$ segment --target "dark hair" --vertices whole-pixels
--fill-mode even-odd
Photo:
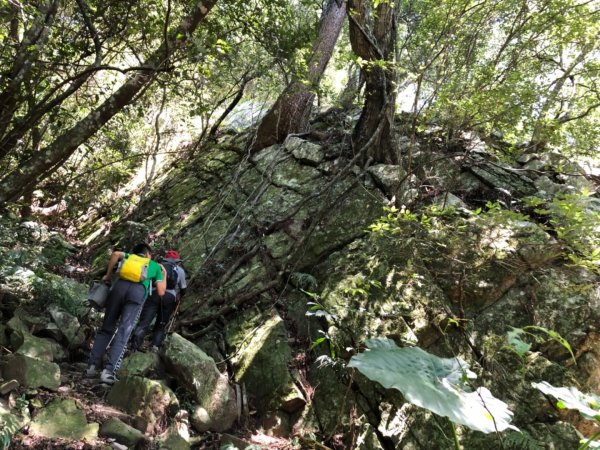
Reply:
[[[142,256],[146,254],[147,253],[151,253],[152,251],[151,247],[147,244],[142,242],[135,245],[130,253]]]

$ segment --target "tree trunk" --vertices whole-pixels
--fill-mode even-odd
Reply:
[[[548,114],[558,99],[567,80],[571,78],[574,71],[578,65],[582,63],[590,52],[590,47],[586,47],[581,52],[568,67],[563,69],[563,74],[558,78],[554,80],[554,87],[549,92],[540,110],[536,121],[535,121],[530,142],[530,147],[531,151],[536,152],[543,151],[547,144],[547,137],[543,135],[548,131],[546,121],[549,119]],[[556,121],[557,127],[560,122]]]
[[[350,41],[355,54],[365,61],[362,68],[365,80],[365,99],[361,115],[355,127],[353,135],[354,148],[360,149],[371,139],[376,130],[381,129],[367,151],[367,157],[371,157],[376,162],[396,164],[399,158],[392,145],[391,132],[395,109],[395,49],[397,30],[397,15],[398,5],[391,0],[387,2],[380,2],[375,11],[369,11],[370,0],[349,0]],[[383,126],[379,127],[381,121]]]
[[[4,134],[9,125],[18,105],[19,97],[24,83],[28,80],[32,70],[34,59],[38,56],[50,35],[50,29],[56,17],[60,1],[58,0],[52,0],[40,7],[40,17],[34,21],[30,28],[26,32],[20,44],[14,59],[13,65],[10,70],[8,78],[10,80],[3,90],[0,94],[0,137]]]
[[[182,37],[187,38],[193,32],[218,0],[206,0],[197,3],[190,15],[184,19],[174,32],[170,33],[167,41],[151,54],[143,66],[153,68],[141,71],[129,77],[127,81],[114,93],[98,107],[44,149],[38,152],[28,159],[20,163],[18,168],[4,177],[0,182],[0,204],[10,201],[14,201],[42,180],[49,176],[68,159],[77,148],[97,131],[126,105],[130,103],[141,90],[152,81],[157,70],[164,68],[166,62],[165,55],[168,49],[174,49],[180,47],[184,44]]]
[[[358,65],[352,64],[348,70],[348,80],[344,89],[338,99],[339,106],[344,110],[349,110],[353,107],[355,99],[357,98],[365,81],[364,76]]]
[[[315,95],[315,90],[318,86],[327,65],[331,57],[345,18],[346,10],[345,0],[328,0],[327,4],[323,11],[317,39],[313,46],[311,57],[308,63],[307,81],[296,79],[282,92],[275,103],[261,121],[251,148],[255,151],[284,140],[289,134],[307,131],[309,119]]]
[[[215,139],[219,128],[221,124],[234,109],[241,100],[244,94],[245,89],[247,85],[257,75],[253,75],[246,73],[243,77],[239,88],[234,98],[223,112],[215,122],[211,128],[208,134],[208,139],[213,140]]]

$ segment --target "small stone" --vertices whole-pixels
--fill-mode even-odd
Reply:
[[[19,383],[17,380],[13,379],[0,385],[0,394],[4,395],[18,388],[19,387]]]
[[[102,424],[99,434],[104,437],[113,438],[119,443],[123,444],[129,447],[134,446],[144,438],[144,434],[136,429],[116,418],[111,418]]]

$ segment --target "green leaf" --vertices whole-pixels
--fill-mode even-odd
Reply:
[[[567,340],[562,337],[559,333],[553,330],[549,330],[543,327],[536,326],[530,325],[532,326],[527,326],[523,328],[524,331],[535,330],[547,334],[551,338],[563,346],[570,354],[574,363],[577,364],[575,356],[570,345]]]
[[[324,342],[325,342],[327,338],[325,337],[319,337],[321,338],[317,338],[311,345],[309,349],[311,350],[318,346]]]
[[[468,365],[459,358],[440,358],[417,347],[399,348],[390,339],[370,339],[365,342],[369,350],[359,355],[353,356],[348,365],[357,369],[368,378],[379,383],[386,388],[393,388],[402,392],[407,401],[440,415],[448,417],[451,421],[485,433],[500,431],[510,428],[517,430],[510,422],[513,414],[505,403],[495,398],[486,387],[479,388],[474,392],[465,391],[464,378],[475,378],[475,374],[468,369]]]
[[[557,406],[562,409],[566,408],[578,410],[586,419],[596,419],[600,412],[598,406],[600,403],[600,397],[594,394],[587,394],[580,392],[576,387],[555,387],[543,380],[541,383],[532,383],[532,386],[545,394],[553,396],[559,400]]]
[[[522,340],[521,337],[525,332],[522,328],[516,328],[512,327],[512,330],[507,332],[507,338],[508,342],[520,356],[524,355],[531,349],[531,344],[528,343]]]

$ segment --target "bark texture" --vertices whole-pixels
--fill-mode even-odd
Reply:
[[[12,66],[9,71],[8,81],[0,94],[0,136],[4,135],[19,104],[19,100],[26,83],[30,79],[34,66],[34,62],[49,38],[51,28],[55,20],[60,4],[60,0],[52,0],[42,4],[39,9],[39,15],[24,35],[22,40],[19,44]],[[0,146],[0,156],[4,156],[9,150],[5,148]]]
[[[385,2],[380,2],[375,10],[371,10],[371,0],[349,0],[348,8],[350,39],[354,53],[364,61],[362,69],[365,80],[365,98],[362,113],[355,127],[353,138],[354,147],[360,149],[372,138],[376,130],[380,130],[367,152],[367,156],[372,158],[375,162],[390,163],[397,163],[398,158],[392,144],[391,131],[395,109],[395,47],[397,32],[397,15],[398,5],[392,0]],[[382,120],[383,124],[379,126]]]
[[[218,0],[206,0],[196,4],[189,16],[184,19],[174,32],[170,33],[166,41],[150,55],[144,65],[148,69],[140,71],[129,77],[123,85],[99,106],[48,146],[19,164],[18,168],[0,180],[0,204],[10,201],[15,201],[39,182],[49,176],[69,158],[78,147],[96,132],[125,106],[133,101],[137,94],[154,79],[155,74],[166,66],[168,50],[181,47],[183,43],[181,36],[187,37],[194,31],[216,3]]]
[[[260,122],[252,147],[253,152],[284,140],[289,134],[307,131],[309,118],[311,112],[316,90],[333,52],[346,15],[346,0],[328,0],[326,6],[323,11],[317,39],[313,46],[311,57],[308,63],[307,81],[295,80],[282,92],[275,103]]]

